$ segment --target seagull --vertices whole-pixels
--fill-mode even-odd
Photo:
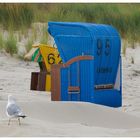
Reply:
[[[16,103],[16,102],[15,98],[11,95],[8,95],[8,102],[6,108],[6,113],[9,119],[8,125],[10,125],[10,122],[12,118],[17,118],[19,123],[19,125],[21,125],[20,120],[20,118],[24,118],[28,116],[24,115],[20,108]]]

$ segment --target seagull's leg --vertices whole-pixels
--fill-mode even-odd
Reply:
[[[8,125],[10,125],[10,123],[11,119],[9,117]]]
[[[18,116],[19,125],[21,125],[20,120],[20,118]]]

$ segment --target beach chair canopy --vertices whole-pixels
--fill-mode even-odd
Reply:
[[[119,34],[115,28],[109,25],[99,24],[88,23],[68,22],[49,22],[48,25],[48,31],[50,34],[54,39],[61,57],[63,62],[65,63],[71,59],[77,56],[84,55],[90,55],[94,57],[93,64],[94,62],[94,73],[95,85],[110,84],[115,84],[116,77],[120,60],[121,42]]]

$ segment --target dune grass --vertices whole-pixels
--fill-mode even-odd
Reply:
[[[25,47],[28,53],[28,51],[32,48],[33,42],[34,44],[33,38],[30,38],[25,46]]]
[[[4,42],[4,47],[7,53],[10,53],[12,55],[17,53],[17,48],[16,44],[17,46],[17,41],[15,37],[14,36],[13,32],[10,32],[9,36],[8,37]]]
[[[37,22],[43,22],[47,23],[49,21],[60,21],[81,22],[89,22],[105,24],[109,24],[115,27],[119,32],[122,38],[128,41],[130,45],[130,47],[135,48],[135,43],[140,41],[140,4],[105,4],[89,3],[85,4],[79,3],[69,3],[65,4],[61,3],[57,4],[53,3],[55,4],[0,4],[0,24],[4,26],[2,27],[7,29],[10,28],[10,30],[22,30],[22,34],[26,34],[27,30],[27,29],[31,28],[32,23]],[[46,43],[47,41],[46,36],[44,33],[44,38],[42,38],[41,43]],[[1,35],[0,37],[0,44],[2,41],[3,43]],[[126,48],[125,47],[123,51],[124,53]]]
[[[33,22],[34,16],[33,10],[31,5],[21,4],[0,4],[0,23],[2,23],[5,28],[9,28],[10,27],[16,30],[16,29],[20,29],[22,25],[23,26],[29,27],[32,22]]]
[[[138,41],[140,40],[138,36],[140,35],[140,4],[95,4],[97,3],[89,4],[79,4],[74,3],[70,4],[0,4],[0,23],[5,27],[10,27],[15,29],[19,29],[23,28],[22,25],[25,28],[29,28],[32,23],[34,22],[38,22],[59,21],[66,21],[85,22],[92,22],[96,23],[109,24],[117,28],[123,38],[126,38]]]
[[[4,41],[2,33],[0,31],[0,50],[4,48]]]

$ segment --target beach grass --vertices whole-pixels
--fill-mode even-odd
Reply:
[[[8,53],[12,55],[17,53],[17,41],[13,33],[14,32],[10,32],[9,36],[8,37],[4,42],[4,48],[6,51]]]
[[[0,31],[0,50],[3,49],[4,45],[4,41],[2,33]]]
[[[33,21],[34,17],[34,15],[33,11],[32,6],[28,4],[29,5],[23,4],[0,4],[0,22],[3,26],[3,27],[7,28],[11,27],[14,30],[20,29],[23,25],[27,27],[29,27]]]
[[[140,33],[140,4],[118,4],[120,3],[115,4],[107,3],[108,4],[102,3],[84,3],[86,4],[80,3],[68,3],[66,4],[62,3],[44,4],[46,3],[40,4],[18,4],[14,3],[16,4],[0,4],[0,23],[4,29],[8,30],[10,27],[10,30],[14,31],[16,30],[20,30],[25,37],[27,38],[28,34],[28,29],[30,29],[31,28],[33,23],[38,22],[43,22],[47,23],[49,21],[57,21],[78,22],[89,22],[103,24],[108,24],[113,26],[119,31],[121,38],[122,38],[128,41],[130,45],[129,46],[133,48],[135,48],[135,46],[136,42],[140,42],[140,37],[139,39]],[[41,40],[41,43],[47,43],[47,37],[46,33],[43,33],[44,35]],[[29,43],[27,43],[27,49],[29,48],[30,44],[34,40],[30,39]],[[36,31],[34,28],[33,33],[34,37],[32,38],[36,39]],[[0,43],[4,42],[3,41],[3,38],[0,34]],[[124,53],[126,48],[123,48]],[[1,47],[4,46],[0,44]]]
[[[33,42],[34,44],[33,38],[30,38],[25,46],[27,52],[32,48]]]

